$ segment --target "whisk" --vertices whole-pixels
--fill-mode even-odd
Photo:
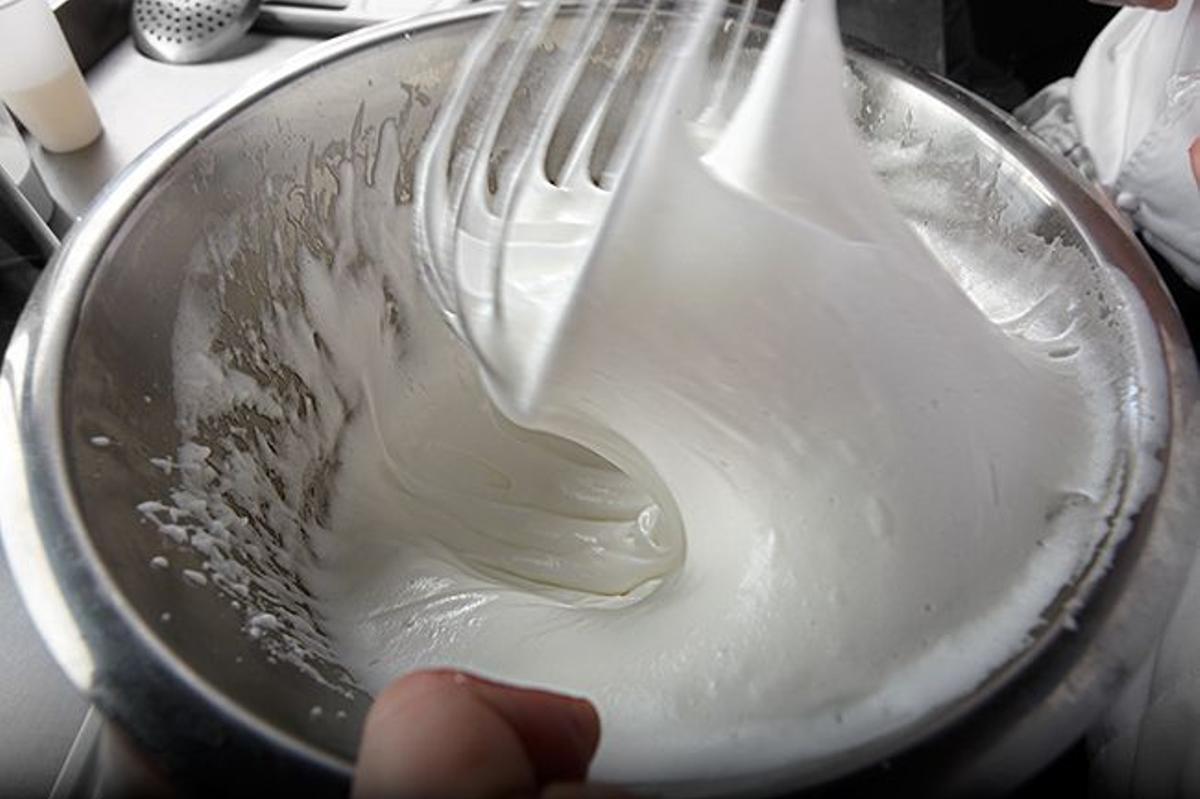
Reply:
[[[739,7],[727,7],[724,0],[700,0],[666,9],[659,0],[636,6],[601,0],[563,7],[559,0],[545,0],[532,4],[511,0],[466,54],[458,80],[441,109],[418,165],[415,196],[415,241],[427,287],[448,321],[473,351],[487,378],[503,382],[511,368],[487,342],[508,324],[505,277],[514,243],[574,244],[563,252],[582,263],[652,105],[670,100],[672,76],[686,69],[711,69],[713,49],[725,44],[715,61],[716,71],[693,118],[710,123],[722,115],[756,10],[753,0]],[[602,52],[604,36],[616,26],[625,30],[613,59]],[[554,25],[568,25],[563,47],[550,51],[544,46]],[[592,91],[583,78],[607,60],[613,64]],[[632,14],[633,24],[612,25],[616,16]],[[567,153],[557,164],[550,165],[555,152]]]

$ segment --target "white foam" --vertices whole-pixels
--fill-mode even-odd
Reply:
[[[917,180],[931,153],[921,141],[871,152],[899,203],[940,261],[932,261],[901,231],[898,252],[846,213],[803,226],[803,202],[783,211],[762,200],[778,191],[728,181],[681,130],[660,129],[678,147],[641,169],[685,195],[716,198],[706,207],[663,204],[650,182],[626,184],[605,245],[593,257],[564,335],[548,353],[522,419],[580,441],[605,458],[551,436],[520,430],[494,411],[467,355],[426,298],[408,260],[407,210],[395,206],[419,124],[386,124],[366,157],[325,164],[278,199],[279,216],[253,220],[274,233],[268,247],[232,225],[214,232],[189,272],[175,334],[175,397],[184,444],[171,458],[174,490],[138,508],[162,530],[202,554],[210,584],[232,597],[262,646],[335,688],[349,677],[373,691],[409,668],[450,665],[588,696],[599,705],[605,729],[596,776],[659,783],[807,763],[920,721],[931,709],[964,693],[1025,646],[1061,587],[1076,576],[1106,534],[1118,535],[1154,474],[1141,447],[1155,444],[1155,374],[1131,366],[1158,362],[1136,329],[1145,319],[1130,286],[1093,268],[1076,246],[977,223],[960,179]],[[940,168],[970,172],[971,158],[950,151]],[[255,257],[253,276],[230,265]],[[731,213],[748,227],[730,231]]]

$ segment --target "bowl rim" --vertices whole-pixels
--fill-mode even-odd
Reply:
[[[196,768],[204,747],[220,746],[222,758],[255,765],[274,790],[287,785],[344,791],[353,763],[270,724],[217,690],[164,644],[117,589],[87,535],[68,463],[63,426],[63,372],[90,283],[127,217],[157,185],[158,180],[205,138],[267,95],[331,63],[387,43],[487,17],[505,4],[491,1],[413,19],[391,21],[320,44],[263,73],[173,129],[110,182],[72,232],[38,284],[11,338],[0,378],[0,441],[13,442],[0,449],[0,534],[17,586],[38,630],[70,680],[172,773],[211,781],[211,767]],[[1133,519],[1133,528],[1113,546],[1112,563],[1086,590],[1086,602],[1071,619],[1060,618],[1028,650],[1001,669],[992,688],[955,700],[955,707],[910,730],[871,744],[828,775],[846,789],[928,777],[936,764],[941,782],[975,785],[1003,781],[1006,764],[1022,754],[1047,761],[1077,737],[1149,651],[1173,607],[1190,559],[1194,533],[1164,523],[1157,492]],[[1180,317],[1152,263],[1110,202],[999,110],[952,83],[856,42],[849,55],[931,97],[987,135],[1044,184],[1093,253],[1125,274],[1148,307],[1164,362],[1169,419],[1161,491],[1177,491],[1179,450],[1199,396],[1195,358]],[[170,719],[204,720],[193,731],[145,724],[168,706]],[[1134,581],[1151,583],[1161,590],[1132,596],[1121,589]],[[154,734],[167,731],[176,737],[168,747]]]

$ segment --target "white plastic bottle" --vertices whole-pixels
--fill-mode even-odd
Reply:
[[[101,123],[82,76],[47,0],[0,0],[0,97],[45,149],[54,152],[65,152],[79,149],[93,142],[101,133]]]

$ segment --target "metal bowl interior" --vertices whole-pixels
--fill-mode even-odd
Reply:
[[[166,138],[113,184],[72,237],[41,286],[7,352],[0,416],[5,445],[0,516],[9,557],[38,626],[72,678],[170,774],[205,785],[234,773],[254,775],[247,785],[343,791],[369,700],[333,656],[310,656],[299,669],[283,638],[248,636],[246,610],[232,593],[179,578],[179,569],[204,570],[199,553],[165,540],[137,506],[171,493],[172,475],[151,460],[176,452],[180,443],[171,347],[182,289],[190,273],[219,259],[239,283],[228,330],[270,298],[263,271],[327,233],[331,201],[348,177],[377,188],[380,141],[392,141],[401,165],[374,210],[406,221],[415,155],[464,48],[488,12],[485,8],[380,27],[327,44],[239,91]],[[938,246],[961,253],[995,219],[1030,240],[1070,248],[1094,264],[1099,275],[1124,275],[1154,322],[1138,352],[1169,378],[1158,397],[1173,429],[1159,490],[1124,536],[1114,535],[1092,568],[1052,611],[1028,651],[963,700],[930,716],[919,727],[798,774],[771,775],[752,790],[794,787],[852,774],[852,784],[922,780],[935,760],[944,786],[1018,778],[1046,761],[1078,734],[1145,653],[1173,603],[1190,535],[1164,510],[1181,478],[1176,451],[1196,396],[1194,363],[1176,314],[1144,254],[1100,199],[990,108],[954,87],[858,49],[852,54],[850,83],[860,126],[901,205],[930,228]],[[946,195],[977,206],[981,226],[969,232],[939,227],[937,210],[900,191],[917,172]],[[272,573],[295,612],[320,629],[320,614],[302,599],[308,591],[298,573],[278,561]],[[372,254],[413,272],[403,235],[376,244]],[[908,165],[887,158],[906,143],[923,142],[924,155]],[[169,549],[172,570],[152,569],[149,562]],[[423,301],[413,273],[408,301]],[[389,124],[399,133],[395,140],[380,136]],[[255,535],[280,535],[260,524]]]

